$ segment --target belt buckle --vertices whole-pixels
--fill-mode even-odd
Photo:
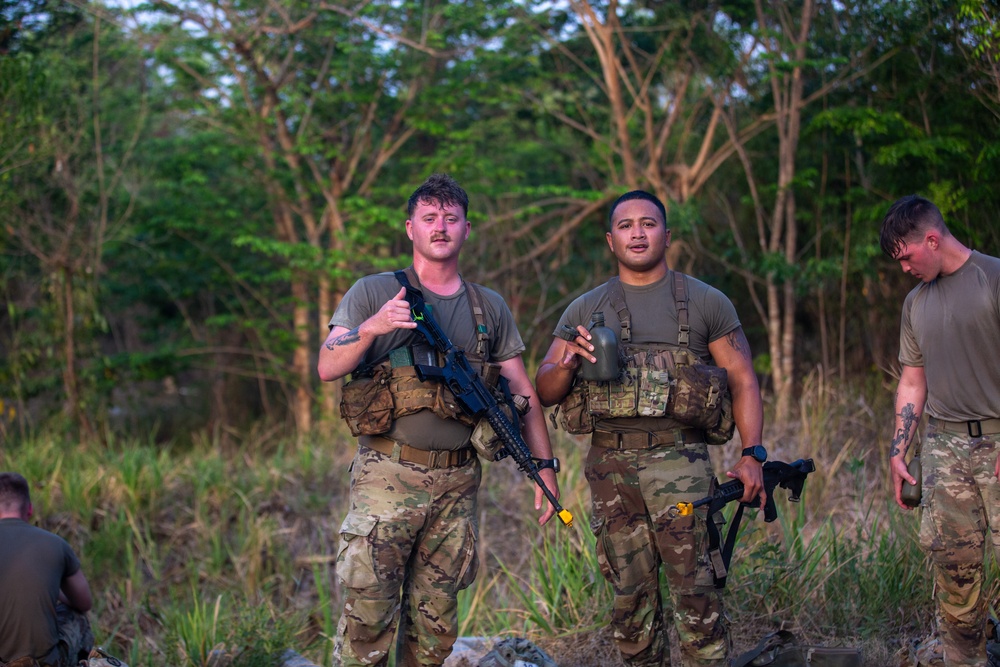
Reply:
[[[981,438],[983,434],[981,421],[977,420],[971,420],[966,423],[968,433],[971,438]],[[975,427],[975,433],[974,430],[974,425]]]
[[[431,468],[435,468],[444,467],[443,465],[439,465],[439,459],[441,454],[446,454],[445,450],[428,450],[428,456],[427,467]]]

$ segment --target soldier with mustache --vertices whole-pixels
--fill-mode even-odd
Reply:
[[[533,456],[543,461],[542,480],[557,495],[553,455],[540,405],[520,356],[525,348],[507,304],[497,292],[464,280],[458,270],[459,253],[471,230],[466,192],[449,176],[435,173],[408,200],[406,232],[413,244],[413,265],[403,271],[365,276],[351,287],[330,321],[330,333],[320,351],[318,371],[325,382],[352,374],[340,408],[359,444],[352,468],[350,508],[342,526],[336,569],[344,592],[344,605],[335,645],[337,665],[387,665],[393,638],[396,634],[396,664],[405,667],[441,665],[451,652],[457,636],[457,594],[476,577],[478,529],[477,493],[481,478],[481,464],[469,442],[475,425],[458,407],[454,396],[441,382],[419,380],[414,365],[441,365],[436,353],[416,331],[403,281],[419,289],[439,326],[491,383],[505,376],[512,393],[524,398],[529,409],[522,419],[523,434]],[[538,519],[544,525],[555,512],[550,503]],[[542,510],[542,490],[535,486],[535,509]]]

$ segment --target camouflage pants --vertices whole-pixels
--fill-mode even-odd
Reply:
[[[481,479],[481,467],[477,457],[457,467],[432,469],[408,462],[393,462],[390,456],[361,447],[352,464],[351,506],[341,529],[336,571],[344,590],[344,606],[335,643],[335,663],[348,667],[364,665],[387,665],[392,638],[398,632],[395,663],[401,667],[441,665],[451,652],[458,633],[457,593],[474,582],[478,567],[476,545],[478,538],[477,493]]]
[[[78,613],[61,602],[56,605],[57,624],[59,639],[57,644],[46,658],[38,661],[44,666],[50,665],[54,667],[76,667],[79,661],[87,658],[94,642],[94,638],[86,615]]]
[[[597,554],[602,573],[614,587],[614,604],[611,623],[624,662],[631,667],[657,667],[670,664],[670,651],[665,631],[659,585],[659,567],[663,564],[685,667],[726,665],[731,645],[721,597],[713,585],[712,573],[707,557],[707,533],[704,508],[687,517],[668,511],[679,501],[694,501],[708,494],[713,473],[705,443],[690,443],[677,447],[670,446],[647,450],[615,450],[591,446],[585,468],[593,503],[592,528],[597,539]]]
[[[923,445],[922,458],[924,475],[922,504],[923,512],[920,533],[921,545],[929,552],[934,568],[938,628],[947,666],[982,667],[986,666],[986,626],[988,601],[982,594],[985,551],[989,532],[995,555],[1000,557],[1000,485],[994,472],[1000,447],[1000,436],[994,435],[978,438],[940,431],[930,426]]]

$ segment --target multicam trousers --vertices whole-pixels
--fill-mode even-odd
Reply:
[[[933,419],[925,438],[921,455],[924,475],[922,504],[923,512],[920,534],[921,545],[930,553],[934,568],[938,628],[947,667],[986,667],[986,628],[988,600],[981,593],[988,530],[995,555],[1000,557],[1000,485],[994,472],[1000,450],[1000,435],[989,435],[977,438],[944,431],[936,427]]]
[[[56,607],[57,619],[59,634],[59,647],[62,664],[75,667],[80,659],[86,659],[94,643],[94,639],[87,616],[74,611],[60,602]]]
[[[670,664],[670,653],[663,618],[659,586],[659,567],[663,564],[685,667],[727,665],[731,644],[721,597],[715,587],[707,554],[706,510],[702,508],[686,518],[669,510],[678,502],[698,500],[708,494],[713,473],[705,443],[688,443],[678,446],[664,446],[647,450],[617,450],[591,446],[585,468],[593,503],[592,528],[597,539],[597,556],[603,574],[614,587],[614,602],[611,624],[624,662],[631,667],[659,667]]]
[[[476,544],[478,539],[477,494],[481,479],[481,466],[477,457],[456,467],[430,469],[411,462],[395,462],[388,456],[361,446],[352,464],[351,507],[342,527],[336,569],[344,591],[344,606],[334,650],[336,663],[348,667],[364,665],[387,665],[393,635],[398,633],[395,663],[401,667],[441,665],[451,652],[458,633],[457,593],[474,582],[478,567]]]

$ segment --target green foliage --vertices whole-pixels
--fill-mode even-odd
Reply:
[[[521,621],[515,627],[522,627],[526,633],[542,632],[550,636],[595,630],[602,625],[597,619],[611,604],[610,590],[602,576],[597,561],[594,535],[590,530],[574,530],[559,530],[532,550],[527,576],[519,575],[500,562],[500,567],[508,581],[508,590],[516,597],[520,610],[512,610],[507,614],[510,621],[520,617]],[[576,519],[585,527],[590,520],[584,511],[576,510]]]
[[[349,489],[348,471],[354,440],[339,431],[296,446],[288,439],[267,446],[265,430],[228,452],[207,438],[181,448],[125,439],[89,446],[49,437],[35,438],[0,451],[0,469],[17,470],[30,479],[39,524],[64,536],[78,553],[96,596],[92,621],[98,642],[144,666],[204,665],[213,649],[233,658],[234,664],[263,665],[289,647],[327,665],[342,604],[332,560]],[[768,449],[780,460],[811,456],[818,466],[797,506],[777,497],[779,521],[766,525],[752,510],[744,520],[725,597],[740,641],[750,642],[779,621],[814,643],[857,641],[894,644],[929,627],[931,608],[926,562],[915,541],[915,518],[886,503],[885,455],[871,443],[883,441],[892,396],[874,379],[870,388],[854,390],[811,376],[800,395],[795,428],[771,433]],[[459,598],[461,634],[479,636],[520,635],[546,646],[586,645],[602,636],[612,606],[611,589],[600,573],[586,505],[588,492],[583,473],[585,448],[556,431],[553,446],[565,464],[560,479],[562,497],[577,517],[573,528],[535,525],[528,486],[506,463],[490,464],[481,495],[481,565],[478,581]],[[733,463],[731,447],[711,449],[717,474]],[[592,665],[593,655],[563,664]]]

